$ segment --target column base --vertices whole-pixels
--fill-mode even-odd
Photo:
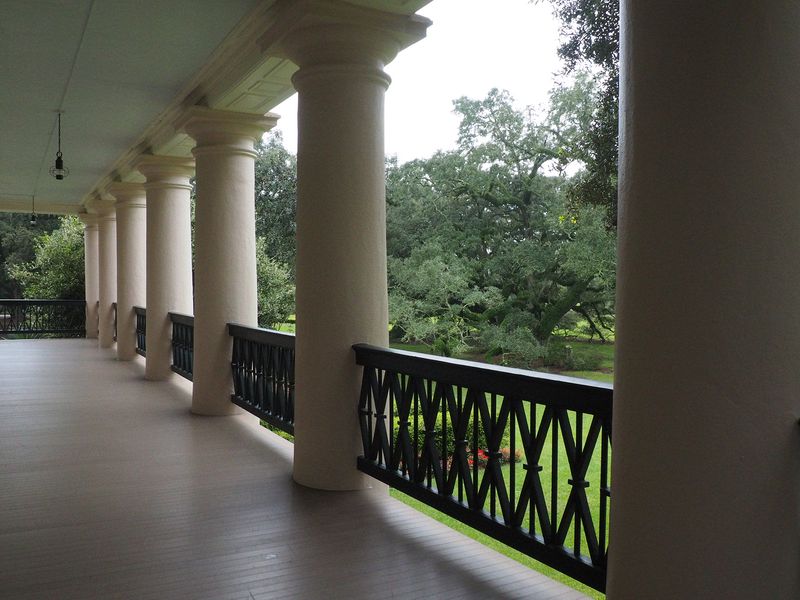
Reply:
[[[371,478],[365,474],[355,470],[355,466],[345,474],[336,474],[327,469],[313,468],[318,465],[311,465],[311,469],[298,468],[296,455],[292,476],[294,482],[308,488],[327,491],[361,491],[382,488],[388,490],[388,486],[377,480]]]
[[[214,407],[216,408],[198,407],[192,406],[190,410],[191,413],[198,416],[234,416],[242,414],[245,412],[237,406],[231,403],[229,408],[227,407]]]

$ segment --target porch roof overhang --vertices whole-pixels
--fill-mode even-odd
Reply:
[[[35,194],[37,212],[79,213],[92,195],[107,188],[113,181],[142,181],[133,164],[142,152],[187,157],[193,144],[174,124],[186,108],[198,104],[218,109],[263,115],[294,92],[290,79],[297,67],[264,41],[265,34],[279,37],[288,13],[296,13],[299,7],[350,5],[356,10],[376,10],[409,16],[431,0],[271,0],[168,0],[77,0],[69,4],[16,0],[0,6],[0,211],[28,211]],[[70,175],[60,182],[48,174],[57,150],[56,110],[64,111],[62,149]]]

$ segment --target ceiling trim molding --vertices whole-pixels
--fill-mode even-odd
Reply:
[[[36,214],[76,214],[82,211],[82,207],[77,204],[67,204],[50,202],[36,197]],[[21,198],[4,196],[0,196],[0,212],[23,213],[31,213],[31,197]]]
[[[197,105],[208,106],[208,97],[220,96],[229,89],[246,79],[248,74],[259,67],[265,60],[257,41],[274,20],[274,0],[266,0],[258,5],[239,22],[212,54],[208,61],[175,98],[153,121],[132,146],[113,165],[109,172],[94,183],[79,203],[84,206],[97,191],[104,189],[115,180],[130,181],[138,178],[134,165],[140,155],[149,153],[186,156],[193,144],[187,143],[186,136],[176,129],[175,124],[187,108]]]
[[[109,171],[89,188],[81,199],[78,211],[100,190],[104,190],[114,181],[142,181],[141,176],[135,166],[141,154],[149,154],[183,157],[190,157],[194,142],[177,127],[187,109],[197,106],[242,113],[263,115],[295,92],[290,79],[298,67],[263,44],[266,32],[273,32],[297,0],[264,0],[238,22],[205,64],[175,98],[152,122],[126,152],[115,161]],[[350,10],[358,14],[382,9],[396,14],[385,16],[391,21],[404,14],[408,17],[431,0],[354,0]],[[429,21],[421,17],[411,17],[412,29],[426,28]],[[335,5],[349,4],[336,0]]]

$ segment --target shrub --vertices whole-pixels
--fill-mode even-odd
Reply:
[[[414,415],[412,407],[412,413],[409,417],[409,432],[412,443],[416,442],[417,451],[421,453],[425,438],[425,428],[424,417],[420,414]],[[448,412],[447,429],[445,437],[447,457],[451,457],[455,450],[455,439],[453,425]],[[478,426],[477,445],[479,450],[484,451],[488,450],[488,442],[482,425],[479,420]],[[441,451],[442,421],[441,411],[437,415],[434,433],[437,448]],[[510,454],[508,447],[510,443],[510,429],[507,424],[500,443],[501,452],[505,449]],[[470,443],[473,436],[474,420],[471,416],[467,429],[468,450],[473,450]],[[393,426],[393,438],[396,442],[399,433],[399,417],[395,414]],[[414,422],[416,417],[416,441],[414,438],[415,434]]]
[[[260,327],[276,327],[279,323],[284,323],[295,310],[295,291],[289,268],[284,264],[269,257],[266,251],[264,238],[257,238],[256,251],[257,282],[258,286],[258,322]]]

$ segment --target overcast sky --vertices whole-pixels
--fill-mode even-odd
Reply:
[[[433,21],[426,38],[402,52],[386,69],[393,81],[386,95],[386,154],[397,155],[401,162],[429,156],[439,149],[453,148],[456,142],[458,120],[452,111],[452,101],[462,95],[482,99],[493,86],[509,90],[520,107],[543,104],[561,66],[557,55],[558,27],[548,2],[523,0],[435,0],[419,12]],[[286,148],[296,153],[296,116],[297,104],[295,95],[274,109],[281,117],[277,128],[282,131]]]

